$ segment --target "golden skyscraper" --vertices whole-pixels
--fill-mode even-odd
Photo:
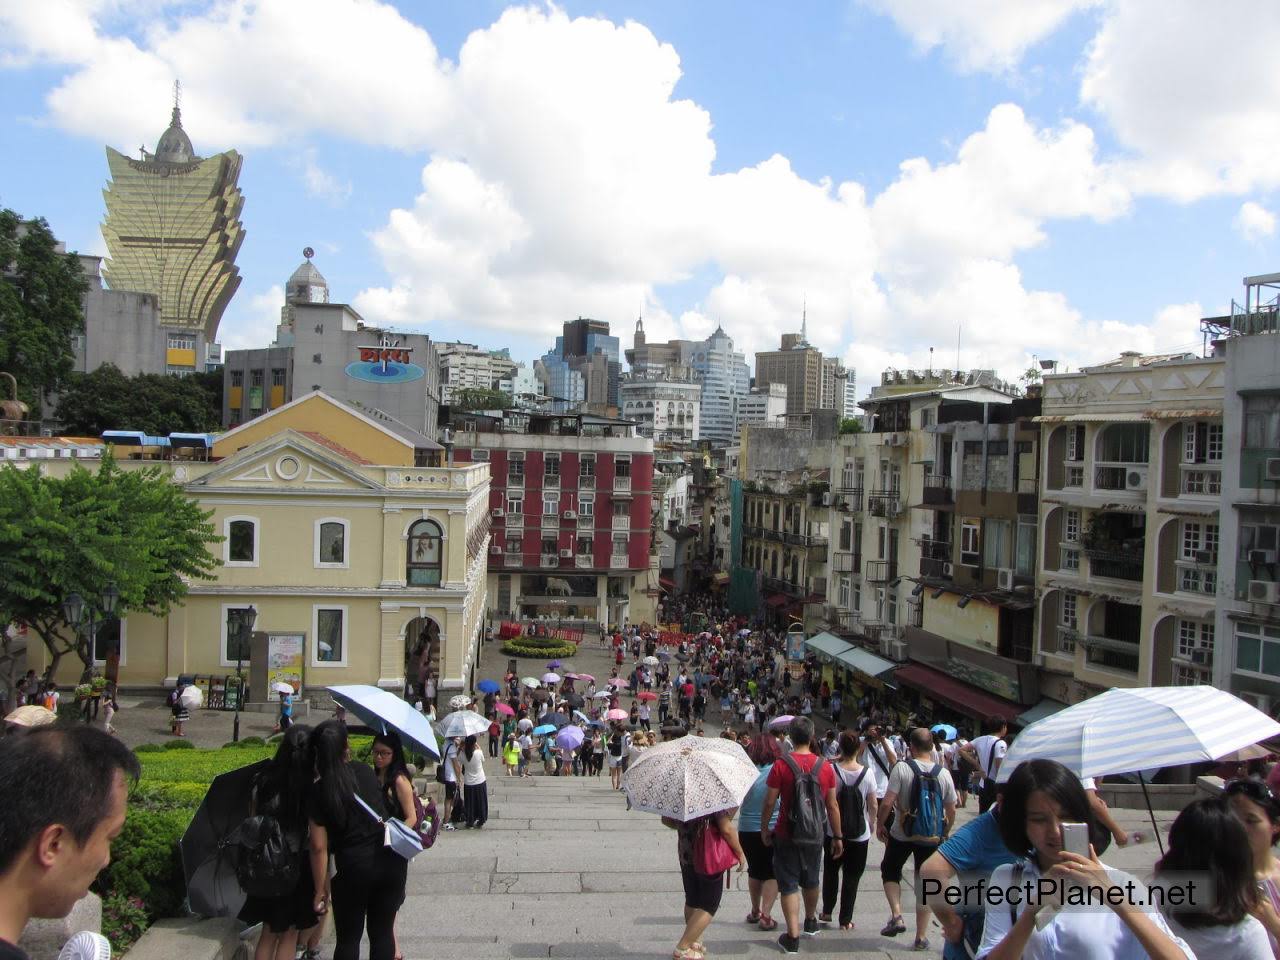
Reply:
[[[162,326],[203,332],[205,340],[213,342],[224,309],[241,282],[234,260],[245,235],[239,216],[244,202],[237,185],[242,158],[234,149],[206,158],[195,156],[191,141],[181,126],[180,109],[175,100],[171,122],[152,154],[143,149],[139,161],[106,148],[111,181],[104,190],[107,215],[101,229],[109,252],[102,272],[111,289],[154,293],[158,298]]]

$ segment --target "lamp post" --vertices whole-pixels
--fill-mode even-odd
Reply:
[[[88,663],[87,672],[91,673],[96,659],[96,631],[101,624],[114,616],[120,596],[120,592],[114,583],[108,583],[104,588],[98,605],[87,604],[78,592],[73,592],[64,599],[62,609],[64,619],[78,634],[82,628],[87,627],[88,639]],[[99,607],[103,615],[101,621],[96,614]]]
[[[236,705],[233,723],[233,742],[238,742],[240,738],[240,716],[244,695],[244,688],[242,672],[243,662],[243,656],[245,645],[250,641],[257,616],[256,608],[251,605],[240,611],[238,627],[237,658],[237,690]]]

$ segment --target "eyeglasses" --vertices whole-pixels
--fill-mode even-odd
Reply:
[[[393,752],[389,750],[372,750],[372,756],[379,758],[390,758],[393,756]]]

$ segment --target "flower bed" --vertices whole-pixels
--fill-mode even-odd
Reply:
[[[501,651],[508,656],[539,659],[574,656],[579,650],[576,644],[551,637],[541,637],[519,636],[506,641],[501,647]]]

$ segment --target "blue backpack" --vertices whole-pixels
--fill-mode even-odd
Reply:
[[[906,761],[913,773],[909,810],[903,820],[903,833],[910,842],[937,844],[944,839],[946,828],[945,808],[943,788],[939,777],[942,767],[936,763],[928,770],[923,770],[913,758]]]

